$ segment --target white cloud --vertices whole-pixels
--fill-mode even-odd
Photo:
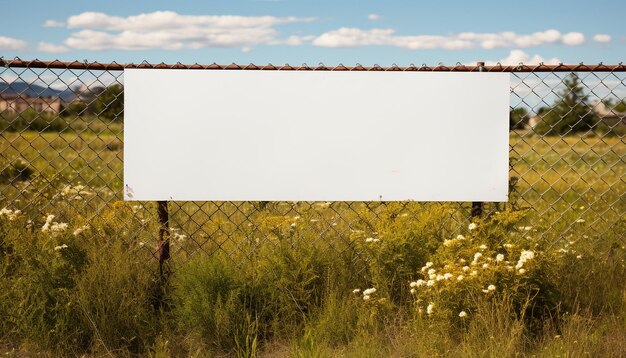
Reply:
[[[517,65],[521,64],[530,65],[536,65],[540,63],[551,65],[556,65],[562,62],[557,58],[553,58],[545,59],[541,56],[537,54],[531,56],[527,53],[518,49],[514,49],[516,50],[511,50],[508,56],[497,61],[485,61],[486,65],[494,65],[498,64],[505,65]]]
[[[62,53],[67,52],[70,50],[68,48],[62,45],[57,45],[45,42],[40,42],[37,48],[39,51],[53,53]]]
[[[46,20],[43,25],[45,27],[64,27],[66,23],[62,22],[53,20]]]
[[[583,34],[578,32],[573,32],[563,35],[563,37],[562,42],[567,45],[573,46],[575,45],[579,45],[583,43],[585,39]]]
[[[21,51],[26,50],[27,46],[26,42],[23,41],[18,39],[8,37],[0,36],[0,50],[17,51]]]
[[[373,13],[368,15],[368,19],[374,21],[379,19],[382,17],[378,14]]]
[[[487,33],[477,33],[469,32],[446,35],[420,35],[404,36],[396,35],[394,29],[375,29],[365,30],[357,28],[348,28],[344,27],[324,33],[313,40],[313,45],[325,47],[352,47],[374,45],[386,45],[415,50],[420,49],[448,49],[452,50],[467,49],[479,47],[486,49],[520,47],[531,47],[543,45],[560,43],[571,46],[580,44],[584,42],[584,35],[577,32],[562,34],[558,31],[553,29],[529,34],[517,34],[513,32]]]
[[[80,29],[65,40],[65,45],[73,48],[91,50],[121,49],[125,50],[158,49],[174,50],[188,48],[196,49],[206,47],[237,47],[246,50],[257,44],[274,44],[301,45],[306,37],[291,36],[281,40],[275,26],[289,23],[314,21],[314,18],[259,16],[242,16],[210,15],[202,16],[182,15],[169,11],[158,11],[156,12],[126,17],[111,16],[103,13],[87,12],[69,17],[67,21],[68,28]]]
[[[607,43],[611,41],[611,36],[607,34],[597,34],[593,36],[593,40],[597,42],[603,43]]]

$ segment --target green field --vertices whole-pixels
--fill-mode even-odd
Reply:
[[[483,219],[470,231],[469,203],[436,203],[170,202],[172,258],[167,271],[171,273],[166,284],[158,277],[156,257],[158,227],[155,202],[121,202],[123,179],[123,137],[121,124],[86,119],[73,123],[71,133],[4,132],[0,134],[0,206],[12,211],[0,215],[0,316],[0,352],[10,354],[141,356],[447,356],[626,356],[626,257],[625,142],[620,136],[589,136],[543,137],[527,132],[511,133],[511,201],[505,204],[486,203]],[[365,300],[364,289],[377,288]]]

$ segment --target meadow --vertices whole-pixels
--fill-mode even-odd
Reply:
[[[122,125],[88,117],[74,122],[68,132],[1,132],[0,141],[0,261],[0,352],[9,356],[267,356],[312,357],[449,356],[478,357],[537,356],[626,356],[626,217],[625,146],[622,136],[539,136],[525,130],[511,133],[511,202],[504,204],[486,204],[483,218],[470,219],[468,203],[180,202],[170,203],[170,234],[173,255],[167,266],[166,279],[158,275],[156,202],[122,202],[123,142]]]

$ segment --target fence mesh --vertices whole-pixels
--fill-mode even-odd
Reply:
[[[146,63],[136,65],[26,61],[0,59],[0,206],[29,213],[34,231],[46,226],[52,229],[92,233],[95,237],[121,236],[132,250],[153,263],[159,252],[157,202],[123,202],[123,69],[130,67],[189,69],[367,71],[497,71],[510,73],[510,203],[483,203],[483,217],[510,208],[525,212],[525,223],[515,229],[534,236],[545,236],[549,247],[579,239],[600,241],[604,235],[625,236],[626,192],[624,135],[626,131],[626,65],[529,66],[455,66],[365,67],[285,66],[153,65]],[[173,260],[182,262],[197,253],[226,255],[242,267],[270,250],[286,243],[295,247],[305,240],[342,254],[349,268],[358,271],[364,259],[354,241],[376,239],[381,224],[388,225],[390,218],[400,222],[422,220],[433,212],[438,213],[440,229],[455,235],[467,227],[471,219],[472,203],[366,202],[169,202],[169,235]]]

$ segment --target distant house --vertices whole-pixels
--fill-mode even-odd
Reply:
[[[60,98],[56,97],[31,97],[23,93],[21,94],[0,94],[0,114],[15,114],[20,113],[29,108],[31,108],[38,112],[52,113],[56,114],[60,112],[62,102]]]
[[[593,109],[596,113],[600,120],[602,122],[610,126],[614,126],[619,123],[626,124],[626,112],[620,112],[616,111],[612,108],[608,107],[605,103],[599,101],[593,105]]]
[[[593,110],[601,122],[609,126],[613,127],[621,122],[622,124],[626,124],[626,112],[619,112],[609,107],[604,103],[599,101],[591,105]],[[542,119],[542,112],[529,118],[528,124],[529,128],[534,128]],[[545,108],[546,111],[550,109]]]

